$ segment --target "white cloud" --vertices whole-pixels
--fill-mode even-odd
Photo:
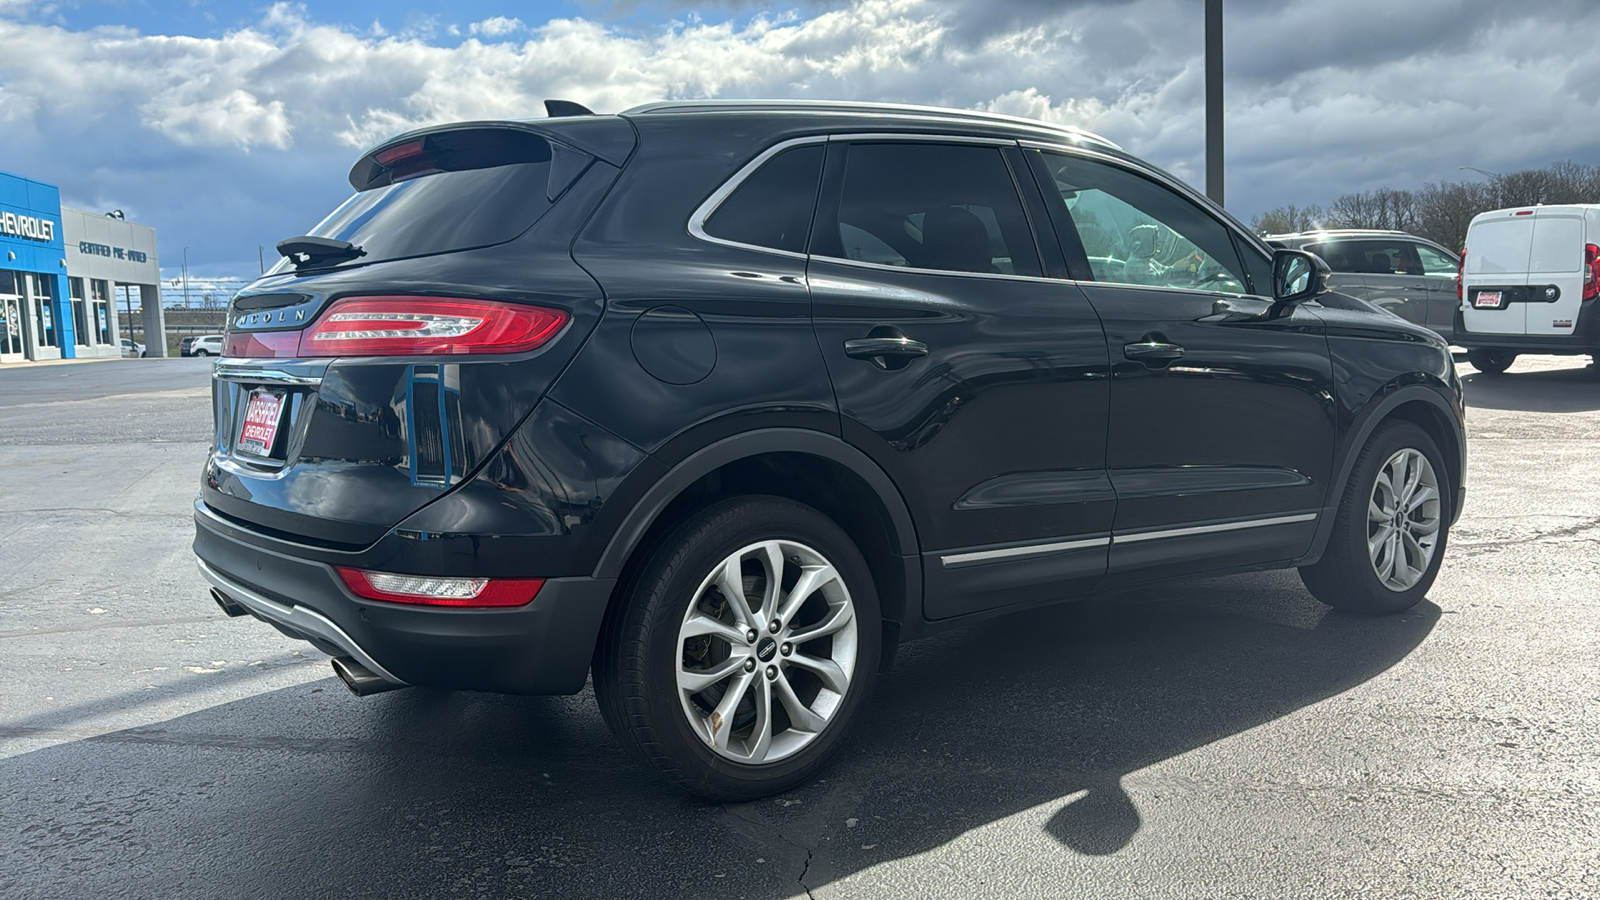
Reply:
[[[509,18],[502,16],[496,16],[478,22],[472,23],[469,27],[469,33],[475,36],[480,35],[491,38],[498,38],[527,30],[525,25],[519,18]]]
[[[277,3],[255,26],[212,38],[147,35],[113,27],[80,32],[25,22],[18,0],[0,0],[0,130],[6,134],[6,168],[61,183],[68,195],[143,209],[171,240],[253,247],[304,227],[341,198],[343,171],[358,149],[407,129],[454,119],[539,116],[543,98],[569,98],[604,113],[651,100],[704,97],[852,98],[981,108],[1086,127],[1194,182],[1201,178],[1204,123],[1199,4],[1189,0],[1060,3],[1024,0],[863,0],[803,14],[792,9],[719,22],[696,17],[623,31],[586,18],[527,23],[499,16],[471,24],[465,41],[442,47],[432,37],[453,27],[418,18],[399,31],[319,24],[299,5]],[[1229,197],[1242,216],[1282,203],[1325,202],[1343,191],[1457,177],[1457,164],[1502,171],[1570,157],[1600,162],[1600,127],[1593,120],[1597,63],[1555,55],[1504,52],[1507,47],[1564,47],[1567,35],[1600,31],[1600,7],[1569,0],[1531,11],[1470,0],[1418,0],[1401,10],[1389,0],[1354,0],[1335,17],[1325,1],[1239,2],[1229,6]]]

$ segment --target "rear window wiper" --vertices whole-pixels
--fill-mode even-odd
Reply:
[[[291,261],[297,269],[312,265],[344,262],[365,255],[365,250],[347,241],[312,236],[308,235],[288,238],[277,243],[276,248],[281,255]]]

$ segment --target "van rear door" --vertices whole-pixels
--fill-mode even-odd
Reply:
[[[1471,224],[1467,237],[1465,270],[1463,274],[1463,301],[1462,321],[1466,331],[1479,334],[1526,334],[1526,303],[1510,302],[1514,296],[1519,296],[1528,283],[1528,267],[1533,241],[1534,219],[1531,210],[1505,210],[1480,215]]]
[[[1527,333],[1533,335],[1572,335],[1582,301],[1585,251],[1585,223],[1581,209],[1554,207],[1535,210],[1532,249],[1529,266],[1528,283],[1532,289],[1525,314]],[[1556,289],[1552,297],[1552,286]]]
[[[1586,229],[1582,211],[1567,207],[1541,207],[1489,212],[1475,220],[1469,232],[1463,298],[1463,325],[1471,333],[1559,336],[1572,335],[1582,298]]]

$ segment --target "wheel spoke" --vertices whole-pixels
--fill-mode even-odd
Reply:
[[[1368,518],[1369,522],[1378,522],[1387,523],[1391,520],[1392,516],[1391,512],[1384,509],[1378,502],[1375,491],[1374,497],[1369,499],[1368,512]]]
[[[1416,511],[1428,503],[1437,501],[1439,497],[1438,491],[1434,486],[1423,484],[1410,497],[1405,507],[1408,513]]]
[[[785,598],[778,616],[785,623],[789,622],[808,598],[824,586],[837,578],[837,572],[828,564],[818,566],[806,566],[798,580]]]
[[[751,680],[760,673],[742,673],[733,680],[721,701],[708,718],[707,724],[711,734],[713,746],[724,751],[728,750],[735,710],[750,686]]]
[[[697,611],[686,622],[680,633],[681,640],[702,636],[709,636],[719,638],[734,647],[742,647],[747,644],[746,637],[742,631],[727,624]]]
[[[788,680],[787,674],[780,671],[780,675],[774,683],[774,692],[787,713],[793,728],[803,732],[819,733],[827,723],[827,719],[815,713],[801,701]]]
[[[822,680],[824,687],[842,695],[848,690],[849,680],[840,666],[832,660],[817,659],[797,652],[787,659],[788,663],[805,669],[815,674]]]
[[[781,598],[784,567],[784,555],[782,547],[775,541],[769,541],[762,545],[761,554],[766,573],[761,609],[765,618],[770,621],[773,617]]]
[[[765,760],[772,744],[773,732],[772,699],[772,682],[762,675],[756,679],[753,689],[756,718],[751,736],[752,740],[748,745],[748,755],[751,762],[761,762]]]
[[[796,645],[835,633],[850,623],[853,618],[853,608],[848,604],[843,604],[830,610],[828,616],[818,623],[790,633],[788,640]]]
[[[742,555],[736,554],[724,560],[714,582],[741,624],[747,628],[757,628],[758,624],[745,596],[741,569]]]
[[[690,694],[698,693],[730,676],[741,669],[745,663],[744,657],[731,657],[713,668],[704,670],[684,669],[680,663],[677,679],[680,689]]]
[[[1369,555],[1375,565],[1379,562],[1382,551],[1389,541],[1393,528],[1392,524],[1386,519],[1376,534],[1368,538]]]

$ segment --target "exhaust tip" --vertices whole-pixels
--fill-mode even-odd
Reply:
[[[337,657],[331,660],[332,667],[338,677],[351,693],[357,696],[364,696],[409,687],[405,684],[390,681],[372,672],[351,657]]]
[[[230,617],[237,617],[249,614],[249,610],[231,599],[214,587],[210,592],[212,598],[223,612]]]

